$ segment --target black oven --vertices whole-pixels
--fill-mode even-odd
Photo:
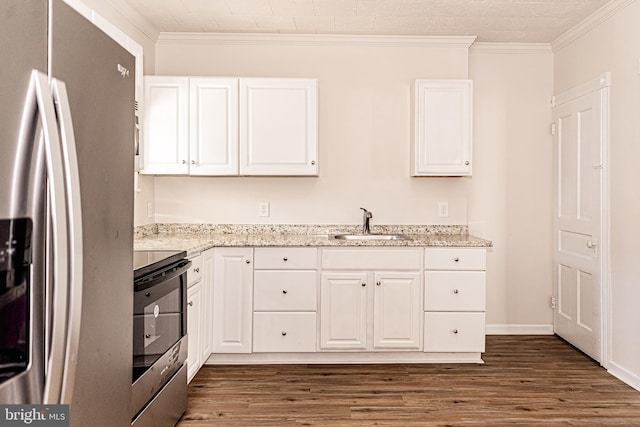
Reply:
[[[170,420],[175,424],[186,408],[186,387],[187,325],[186,312],[187,272],[191,262],[186,259],[186,252],[164,251],[134,251],[133,367],[132,378],[132,418],[135,425],[155,425],[160,419]],[[167,407],[161,403],[164,399],[173,401],[173,414],[165,414]]]

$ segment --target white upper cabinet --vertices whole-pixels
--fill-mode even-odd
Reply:
[[[413,138],[411,146],[412,176],[470,176],[472,172],[472,80],[437,80],[416,80],[413,90],[412,114],[413,126]]]
[[[189,174],[189,81],[188,77],[158,76],[146,76],[145,81],[145,99],[146,103],[144,123],[144,164],[143,173],[150,174]]]
[[[145,81],[145,115],[144,174],[217,176],[226,175],[274,175],[289,176],[318,174],[317,149],[317,81],[313,79],[192,77],[172,76],[146,76]]]
[[[189,174],[194,175],[238,175],[238,79],[232,78],[190,78],[190,112],[189,116],[190,124],[190,163]]]
[[[313,79],[249,78],[242,78],[240,82],[240,175],[318,175],[317,154],[317,81]]]

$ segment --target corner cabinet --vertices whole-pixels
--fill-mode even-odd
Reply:
[[[470,176],[472,172],[472,80],[424,80],[415,80],[412,92],[412,121],[413,129],[411,149],[411,176]]]
[[[277,175],[281,176],[318,175],[317,116],[317,81],[313,79],[194,77],[175,76],[145,76],[144,162],[143,173],[161,175],[229,176],[248,175]]]

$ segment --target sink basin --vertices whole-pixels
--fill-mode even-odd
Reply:
[[[330,236],[331,238],[341,240],[411,240],[407,236],[399,234],[339,234]]]

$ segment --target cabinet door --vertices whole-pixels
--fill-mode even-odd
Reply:
[[[214,253],[213,333],[212,353],[251,353],[252,331],[253,268],[253,248],[215,248]]]
[[[367,298],[369,283],[367,283],[367,273],[322,273],[321,284],[320,345],[321,349],[346,349],[363,350],[367,348],[366,334],[367,330]]]
[[[421,349],[423,311],[422,302],[422,288],[420,272],[396,272],[394,273],[375,273],[374,278],[375,283],[374,300],[374,349]]]
[[[240,175],[318,175],[317,122],[317,81],[313,79],[240,78]]]
[[[190,166],[189,171],[191,175],[238,175],[238,79],[232,78],[190,78]]]
[[[472,80],[416,80],[414,87],[413,113],[414,129],[412,148],[412,176],[462,176],[471,175],[472,135]]]
[[[187,289],[187,331],[188,337],[187,374],[189,383],[201,366],[200,339],[200,331],[202,319],[201,284],[198,283]]]
[[[145,76],[144,142],[144,167],[142,172],[148,174],[189,174],[189,121],[188,117],[189,101],[189,79],[185,77],[161,76]]]
[[[202,277],[201,281],[202,289],[202,319],[200,339],[201,359],[202,364],[206,361],[211,353],[211,347],[213,331],[213,294],[214,272],[214,249],[209,249],[201,254],[202,264]]]

